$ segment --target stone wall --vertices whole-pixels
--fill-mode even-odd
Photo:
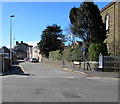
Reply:
[[[92,61],[88,62],[90,61],[83,63],[85,62],[80,62],[80,64],[76,65],[78,64],[74,64],[74,62],[71,62],[60,60],[46,59],[44,57],[42,63],[44,63],[48,65],[57,66],[55,67],[59,67],[63,68],[61,67],[72,68],[77,68],[84,69],[84,66],[87,71],[87,69],[90,70],[96,70],[98,67],[98,62],[94,62]]]
[[[81,62],[80,67],[81,69],[90,70],[97,70],[97,69],[99,65],[99,63],[95,61],[89,61],[85,62]]]
[[[0,73],[2,73],[2,55],[0,53]]]
[[[105,41],[105,43],[108,43],[108,48],[110,53],[114,55],[118,55],[118,52],[120,48],[118,48],[120,43],[120,2],[114,2],[116,3],[112,3],[112,5],[105,6],[107,7],[101,11],[101,14],[103,22],[105,23],[105,19],[106,15],[109,15],[109,32],[107,34],[108,37],[107,38]]]
[[[10,59],[9,58],[5,58],[4,61],[4,71],[5,71],[9,70],[11,66],[10,63]]]
[[[0,73],[4,72],[5,71],[10,69],[10,59],[8,58],[4,58],[4,61],[3,58],[1,54],[0,55]],[[4,62],[4,64],[2,63]],[[3,67],[4,66],[4,69]]]

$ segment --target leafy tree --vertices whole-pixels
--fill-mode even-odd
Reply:
[[[90,43],[96,43],[103,42],[106,38],[106,34],[105,25],[102,21],[102,16],[101,18],[100,12],[97,6],[98,5],[96,5],[92,2],[83,2],[80,6],[80,8],[75,8],[75,7],[71,9],[69,17],[71,22],[71,26],[70,28],[72,33],[79,36],[84,42],[89,44]]]
[[[53,26],[47,26],[47,27],[42,33],[41,40],[38,44],[39,47],[42,54],[43,55],[47,57],[49,56],[49,52],[51,51],[60,50],[58,49],[63,49],[64,45],[64,35],[62,35],[62,31],[61,27],[56,25],[56,24],[51,25]]]
[[[91,43],[88,50],[89,52],[89,59],[93,61],[98,61],[100,52],[102,55],[107,55],[107,47],[106,43]]]

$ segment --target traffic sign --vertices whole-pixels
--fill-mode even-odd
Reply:
[[[4,48],[2,48],[2,53],[5,53]]]
[[[86,52],[87,50],[86,46],[85,48],[84,46],[82,49],[83,52]]]

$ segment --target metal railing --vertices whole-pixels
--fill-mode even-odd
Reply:
[[[120,65],[120,56],[103,56],[103,69],[107,71],[108,70],[115,71],[119,71]]]

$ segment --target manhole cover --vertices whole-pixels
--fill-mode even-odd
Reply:
[[[41,93],[43,93],[44,89],[35,89],[35,94],[38,95]]]
[[[75,93],[63,93],[63,96],[66,98],[80,98],[80,96]]]

